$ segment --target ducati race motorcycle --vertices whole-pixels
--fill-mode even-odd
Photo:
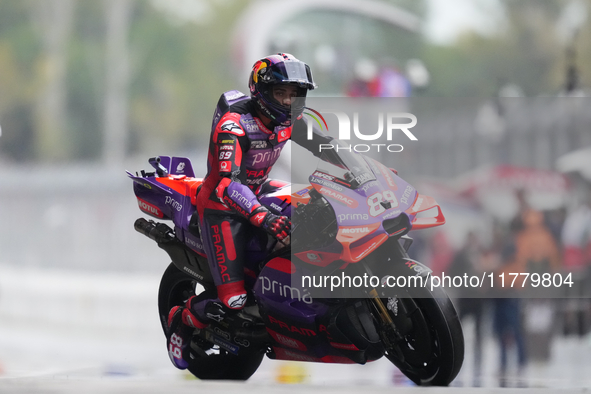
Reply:
[[[383,287],[389,277],[392,283],[401,283],[400,278],[430,280],[431,269],[409,257],[407,252],[412,241],[407,232],[441,225],[446,221],[434,198],[420,194],[392,170],[375,160],[347,151],[329,151],[330,163],[322,162],[305,185],[290,184],[258,198],[274,214],[292,217],[291,242],[280,243],[260,229],[251,227],[245,254],[245,287],[249,295],[244,309],[193,333],[189,371],[201,379],[225,379],[246,380],[256,371],[265,355],[272,359],[328,363],[365,363],[385,357],[417,385],[449,385],[458,374],[464,358],[464,343],[462,329],[454,306],[442,289],[428,285],[413,287]],[[169,255],[172,262],[164,273],[159,287],[158,306],[161,325],[166,332],[168,313],[173,306],[182,305],[190,297],[205,291],[215,295],[215,288],[200,236],[195,204],[202,178],[196,178],[188,158],[160,156],[149,160],[154,172],[127,173],[132,180],[140,210],[159,221],[136,219],[135,229],[153,240]],[[331,286],[337,278],[345,283],[347,277],[362,278],[369,275],[381,279],[359,289],[355,283],[336,288]],[[436,211],[436,216],[424,217],[419,213]],[[324,279],[324,286],[317,286]]]

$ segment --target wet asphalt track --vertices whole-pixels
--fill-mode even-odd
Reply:
[[[539,388],[527,388],[523,389],[515,388],[467,388],[449,387],[445,388],[435,387],[354,387],[324,386],[282,385],[275,384],[264,385],[228,382],[216,382],[184,381],[160,379],[124,379],[72,378],[37,377],[33,378],[0,379],[0,393],[23,394],[28,393],[51,394],[77,394],[81,393],[90,394],[106,393],[113,394],[140,394],[173,393],[178,394],[235,393],[246,394],[250,393],[263,394],[294,394],[299,393],[320,394],[387,393],[408,394],[427,393],[431,394],[464,393],[496,394],[494,393],[510,394],[555,393],[557,389]],[[587,393],[589,389],[561,389],[559,393]]]

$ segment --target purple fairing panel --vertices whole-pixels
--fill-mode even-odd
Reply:
[[[196,177],[190,159],[183,157],[176,157],[160,156],[160,164],[167,169],[168,173],[172,175],[184,175],[188,177]]]
[[[271,210],[274,214],[291,217],[291,207],[290,199],[286,198],[286,196],[290,196],[291,192],[291,186],[285,186],[271,193],[259,196],[259,201],[265,206]]]
[[[328,305],[313,300],[308,290],[298,285],[298,275],[292,263],[286,259],[278,258],[267,263],[259,275],[254,288],[254,293],[263,316],[267,323],[267,327],[272,331],[271,335],[278,346],[302,351],[314,357],[323,357],[329,352],[321,338],[319,323],[329,310]]]
[[[173,214],[170,208],[165,206],[164,202],[167,197],[172,197],[172,192],[156,181],[154,177],[138,177],[133,175],[128,172],[128,176],[134,181],[133,189],[138,201],[138,203],[140,210],[153,217],[163,220],[170,220],[173,218]]]
[[[374,176],[366,176],[367,180],[356,188],[348,187],[341,181],[329,174],[317,171],[310,176],[309,180],[313,187],[329,201],[334,211],[339,229],[354,226],[360,226],[379,225],[377,229],[354,243],[353,247],[365,243],[370,239],[385,234],[393,237],[384,228],[384,221],[404,215],[410,224],[416,215],[408,213],[418,194],[412,186],[394,173],[391,169],[376,161],[365,158]],[[340,242],[336,240],[331,244],[317,250],[322,252],[340,253],[342,249]],[[389,202],[389,207],[384,203]]]
[[[336,214],[338,226],[352,226],[379,223],[386,219],[392,219],[402,215],[407,215],[410,222],[415,217],[405,212],[412,206],[417,195],[417,191],[412,186],[379,162],[367,159],[376,179],[365,182],[355,189],[349,188],[330,179],[330,175],[317,171],[309,177],[310,182],[323,196],[329,200]],[[390,202],[390,207],[386,208],[382,203]],[[375,234],[383,233],[383,230]]]
[[[192,215],[197,209],[192,205],[190,196],[186,196],[163,184],[157,181],[157,178],[153,176],[145,177],[138,177],[128,173],[128,175],[134,182],[134,192],[137,198],[140,210],[156,219],[173,221],[177,238],[182,241],[189,247],[199,253],[204,254],[203,244],[200,238],[194,236],[188,230],[189,222]],[[170,161],[161,160],[161,164],[166,168]]]

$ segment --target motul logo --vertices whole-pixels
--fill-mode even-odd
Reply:
[[[138,203],[140,210],[141,210],[149,214],[159,218],[163,218],[163,214],[158,208],[151,204],[150,204],[143,200],[138,198]]]
[[[369,233],[370,231],[370,229],[366,227],[362,228],[345,228],[341,230],[342,232],[342,234],[360,234]]]

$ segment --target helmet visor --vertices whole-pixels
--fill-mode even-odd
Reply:
[[[313,89],[315,86],[311,76],[311,73],[308,66],[302,62],[295,61],[295,62],[282,62],[274,73],[275,74],[276,82],[281,83],[297,83],[308,89]]]

